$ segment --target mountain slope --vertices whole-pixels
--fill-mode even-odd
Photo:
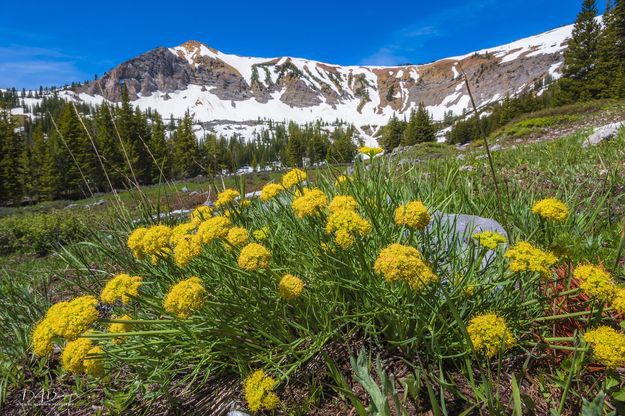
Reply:
[[[469,109],[470,100],[459,70],[460,65],[469,77],[478,106],[497,100],[508,93],[512,94],[549,76],[557,77],[563,60],[563,51],[572,29],[571,25],[505,45],[425,64],[390,67],[342,66],[291,57],[267,58],[244,57],[223,53],[196,41],[190,41],[173,48],[157,48],[121,64],[97,80],[67,93],[77,99],[90,102],[119,101],[124,83],[132,101],[142,109],[153,108],[166,117],[181,117],[186,110],[209,131],[225,134],[238,131],[248,135],[258,119],[287,120],[302,122],[321,120],[332,122],[338,119],[355,124],[365,136],[372,135],[393,114],[406,115],[422,101],[435,119],[442,119],[446,113],[461,114]]]

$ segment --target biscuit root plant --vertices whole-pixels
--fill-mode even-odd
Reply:
[[[575,261],[550,241],[557,234],[581,239],[594,224],[566,202],[569,189],[546,200],[527,192],[508,202],[507,215],[514,225],[508,237],[493,233],[459,235],[441,213],[476,212],[496,214],[497,196],[481,194],[479,207],[471,200],[477,185],[454,169],[433,169],[426,174],[377,156],[375,149],[365,149],[372,159],[358,162],[350,176],[328,169],[312,177],[299,170],[288,172],[280,183],[268,184],[258,198],[244,199],[238,189],[221,190],[215,208],[201,207],[188,218],[137,224],[125,222],[106,236],[61,254],[68,265],[81,272],[75,283],[84,297],[53,306],[34,329],[33,348],[41,357],[50,357],[55,346],[61,349],[61,365],[74,376],[102,385],[157,384],[166,392],[175,384],[198,387],[221,379],[236,378],[240,394],[233,395],[250,411],[297,415],[299,403],[288,395],[289,386],[311,383],[308,364],[321,357],[338,395],[349,399],[359,414],[382,414],[392,407],[405,414],[431,410],[436,414],[522,414],[529,404],[520,393],[538,369],[567,359],[573,362],[564,379],[558,412],[564,412],[567,401],[580,402],[580,395],[571,385],[587,363],[595,363],[607,380],[625,365],[625,335],[615,319],[625,311],[625,292],[598,260],[594,265]],[[410,376],[401,380],[386,376],[380,363],[367,379],[361,345],[403,360]],[[357,381],[364,384],[378,411],[366,410],[369,399],[355,396],[330,349],[339,344],[347,346],[343,364],[352,361]],[[89,253],[96,251],[116,265],[114,273],[92,266]],[[454,383],[461,377],[463,389]]]

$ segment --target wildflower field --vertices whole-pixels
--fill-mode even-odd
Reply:
[[[91,224],[87,241],[58,248],[54,267],[36,272],[57,277],[51,290],[48,281],[4,271],[2,287],[2,404],[12,414],[225,414],[236,409],[249,414],[312,415],[593,415],[625,414],[625,284],[625,255],[625,136],[585,149],[579,145],[589,132],[581,132],[561,139],[493,152],[494,177],[481,148],[458,160],[453,156],[416,163],[402,163],[369,147],[361,150],[366,156],[349,170],[330,167],[312,174],[297,168],[263,187],[257,197],[246,199],[244,177],[232,188],[214,187],[218,195],[213,207],[200,206],[188,217],[152,217],[156,209],[147,203],[139,220],[119,205],[117,216],[104,225]],[[507,233],[485,230],[460,232],[447,214],[468,214],[497,220]],[[42,402],[40,406],[16,405],[26,392]]]

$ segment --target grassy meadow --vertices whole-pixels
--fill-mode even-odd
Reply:
[[[180,194],[181,184],[126,191],[118,197],[106,196],[107,207],[81,211],[14,212],[0,220],[48,224],[52,215],[72,216],[51,231],[23,233],[21,244],[9,243],[0,264],[0,408],[8,414],[225,414],[234,409],[251,414],[300,415],[598,415],[625,414],[625,288],[625,130],[615,139],[587,149],[580,146],[591,130],[583,127],[573,134],[540,143],[515,143],[493,153],[494,178],[483,147],[474,144],[460,157],[453,146],[427,144],[430,149],[414,148],[396,157],[380,156],[356,162],[350,172],[338,167],[188,184],[189,191],[209,192],[216,206],[197,209],[191,216],[158,216],[171,209],[195,207],[203,201]],[[508,236],[457,234],[439,213],[475,215],[498,220]],[[571,123],[580,115],[539,115],[507,126],[511,138],[522,137],[525,131]],[[246,199],[237,196],[263,188],[260,198]],[[37,250],[34,244],[54,238],[54,243]],[[78,205],[93,203],[97,196]]]

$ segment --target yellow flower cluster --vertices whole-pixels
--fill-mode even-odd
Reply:
[[[496,314],[490,313],[477,316],[472,319],[467,327],[467,331],[474,349],[478,352],[490,358],[498,354],[500,350],[504,351],[511,347],[515,342],[514,336],[508,328],[504,319]]]
[[[392,244],[381,251],[374,265],[375,272],[383,275],[388,282],[394,282],[400,280],[405,281],[413,290],[421,290],[429,284],[438,281],[438,277],[424,260],[420,252],[416,248],[399,244]]]
[[[288,189],[306,180],[307,176],[306,172],[296,168],[288,172],[283,176],[282,181],[283,186]]]
[[[44,318],[35,327],[32,334],[32,341],[33,351],[36,355],[41,357],[46,356],[52,353],[53,343],[53,338],[55,337],[55,333],[50,324],[50,321]]]
[[[231,203],[240,196],[239,192],[233,189],[226,189],[219,193],[215,202],[215,207],[219,208],[223,207]]]
[[[602,326],[594,330],[589,331],[584,334],[584,340],[591,345],[595,356],[599,362],[605,365],[609,368],[616,368],[621,366],[625,366],[625,335],[607,326]]]
[[[546,275],[550,273],[550,269],[557,261],[557,257],[550,252],[546,252],[538,248],[527,242],[520,242],[508,249],[504,256],[510,260],[509,265],[509,269],[514,272],[530,271]]]
[[[124,304],[128,303],[130,299],[130,296],[137,296],[138,292],[143,280],[141,276],[131,276],[127,274],[119,274],[108,281],[102,291],[100,297],[103,303],[112,304],[119,300]]]
[[[206,291],[200,278],[195,276],[182,281],[172,286],[165,298],[163,305],[166,311],[182,319],[189,317],[192,311],[199,309],[203,305],[206,294]]]
[[[52,342],[54,337],[61,337],[69,340],[73,340],[88,329],[91,324],[97,320],[99,316],[99,312],[97,308],[97,299],[93,296],[82,296],[69,301],[60,302],[54,305],[48,310],[44,319],[39,322],[35,328],[32,335],[33,349],[36,354],[41,356],[49,354],[52,350]]]
[[[340,195],[333,198],[328,207],[328,210],[332,213],[343,210],[354,210],[358,209],[358,204],[356,200],[351,196],[346,196]]]
[[[329,234],[334,234],[335,238],[335,243],[341,248],[346,249],[352,246],[355,241],[355,236],[363,237],[370,233],[371,228],[371,224],[354,211],[350,210],[341,210],[335,212],[329,216],[325,230]]]
[[[490,231],[485,231],[483,232],[474,234],[473,237],[478,243],[481,246],[487,249],[491,250],[495,250],[499,244],[505,244],[507,241],[505,237],[501,234],[496,232]]]
[[[294,199],[292,203],[292,208],[296,216],[300,218],[319,215],[328,204],[328,200],[325,194],[321,190],[314,188],[316,189],[304,189],[303,195],[300,196]]]
[[[158,225],[148,228],[139,228],[133,231],[128,238],[128,246],[136,258],[140,260],[149,255],[155,264],[159,256],[160,257],[168,254],[170,250],[169,243],[172,236],[172,230],[168,227],[164,225]]]
[[[418,230],[423,230],[430,222],[430,216],[427,207],[420,201],[412,201],[406,205],[402,205],[396,209],[394,215],[396,225],[403,225]]]
[[[253,232],[253,236],[256,240],[261,241],[267,239],[269,236],[269,231],[270,233],[269,227],[266,226],[259,229],[258,229]]]
[[[199,240],[200,244],[207,244],[211,242],[215,239],[222,238],[226,237],[231,226],[231,221],[227,217],[221,216],[215,216],[204,222],[200,224],[196,235]]]
[[[209,206],[205,205],[204,205],[197,207],[191,214],[191,222],[195,224],[199,224],[203,221],[208,220],[212,215],[212,210]]]
[[[131,328],[131,325],[126,323],[117,322],[109,324],[108,333],[122,333],[129,332]],[[127,315],[127,314],[115,319],[122,321],[128,321],[132,320],[131,316]],[[119,337],[113,339],[112,342],[116,344],[121,344],[125,338]]]
[[[175,247],[179,242],[189,236],[197,227],[197,225],[202,222],[192,219],[192,222],[182,223],[176,226],[172,230],[172,235],[170,239],[170,244]]]
[[[197,235],[186,235],[178,240],[173,250],[173,259],[177,266],[182,267],[186,267],[191,260],[200,255],[202,251],[201,240]]]
[[[144,259],[143,244],[143,239],[148,229],[144,227],[139,227],[130,234],[128,238],[127,244],[132,253],[134,257],[140,260]]]
[[[340,186],[348,181],[348,177],[345,175],[341,175],[336,178],[335,183],[334,182],[335,187],[339,187]]]
[[[281,297],[286,300],[291,300],[296,298],[301,295],[304,288],[304,282],[299,278],[295,276],[290,274],[285,274],[281,279],[279,283],[279,292]]]
[[[73,341],[68,342],[63,351],[61,357],[62,364],[65,370],[73,374],[79,374],[84,372],[89,375],[96,376],[102,375],[103,371],[103,362],[101,358],[88,358],[88,355],[94,354],[103,354],[103,350],[99,347],[94,345],[91,340],[84,338],[80,338]]]
[[[279,405],[279,399],[275,392],[276,383],[274,379],[268,375],[261,369],[259,369],[252,373],[244,380],[243,387],[244,396],[249,410],[254,413],[263,410],[273,410]]]
[[[555,198],[547,198],[536,202],[532,208],[532,212],[540,216],[545,219],[550,220],[561,222],[566,221],[570,214],[570,209],[566,204],[559,200]]]
[[[265,202],[279,195],[284,189],[282,185],[275,183],[266,184],[262,189],[260,193],[260,200]]]
[[[238,263],[239,267],[245,270],[252,271],[268,268],[271,257],[271,253],[267,248],[260,244],[256,243],[250,243],[243,248],[240,253],[238,259]]]
[[[616,293],[616,286],[609,272],[600,267],[589,264],[583,264],[585,265],[580,265],[575,268],[573,274],[576,279],[580,280],[580,288],[589,295],[605,302],[608,302],[612,300]]]
[[[241,247],[248,243],[249,239],[249,235],[246,229],[241,227],[232,227],[228,232],[226,237],[226,241],[231,245],[235,247]]]
[[[367,155],[372,158],[377,155],[383,152],[383,149],[379,147],[372,147],[364,146],[359,148],[359,153]]]
[[[616,292],[615,296],[612,300],[611,306],[618,312],[616,313],[625,313],[625,288],[619,288]]]

